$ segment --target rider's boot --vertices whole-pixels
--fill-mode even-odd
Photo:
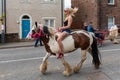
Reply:
[[[59,53],[57,57],[57,59],[59,59],[63,57],[65,55],[63,53]]]

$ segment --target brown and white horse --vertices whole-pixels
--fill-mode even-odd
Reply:
[[[93,34],[87,32],[83,30],[78,30],[80,31],[75,31],[71,33],[71,34],[64,38],[62,42],[63,44],[64,50],[64,54],[68,54],[66,53],[71,52],[79,48],[81,49],[81,52],[82,56],[80,62],[72,69],[70,65],[64,58],[63,56],[61,59],[60,59],[63,64],[65,68],[64,72],[62,73],[66,76],[67,76],[71,75],[73,71],[75,72],[79,72],[79,70],[80,70],[82,66],[84,61],[86,60],[86,56],[87,52],[89,52],[93,58],[93,63],[96,69],[98,69],[101,63],[100,60],[100,55],[99,51],[97,47],[96,40]],[[60,32],[56,32],[56,29],[49,27],[45,26],[44,25],[42,29],[44,34],[47,34],[44,36],[42,36],[42,39],[45,46],[46,52],[47,52],[45,56],[42,61],[41,66],[40,64],[40,69],[41,73],[45,74],[44,73],[46,72],[48,64],[47,63],[48,58],[52,55],[56,55],[54,56],[58,55],[59,49],[56,39],[58,35],[59,37]]]

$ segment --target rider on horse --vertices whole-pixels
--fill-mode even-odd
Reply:
[[[73,17],[75,12],[76,13],[78,9],[79,8],[68,8],[64,10],[64,12],[66,16],[65,20],[64,21],[64,26],[57,29],[60,31],[61,31],[61,33],[58,37],[57,40],[59,47],[59,53],[58,58],[64,57],[63,56],[63,46],[62,41],[65,36],[69,34],[70,34],[71,31],[70,28],[73,20],[72,15]]]

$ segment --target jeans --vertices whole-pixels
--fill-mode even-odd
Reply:
[[[37,47],[38,42],[40,42],[40,46],[44,45],[42,43],[42,39],[40,38],[36,38],[35,43],[35,45],[33,46]]]

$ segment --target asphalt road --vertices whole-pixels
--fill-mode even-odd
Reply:
[[[55,59],[57,58],[52,56],[47,60],[49,60],[49,64],[47,72],[45,75],[41,74],[39,70],[39,65],[41,64],[42,60],[42,59],[45,55],[45,52],[44,47],[36,47],[38,48],[30,47],[17,48],[7,49],[0,49],[0,80],[120,80],[120,57],[119,59],[120,53],[120,44],[112,44],[111,42],[107,41],[103,46],[98,49],[100,50],[102,57],[102,64],[100,68],[101,69],[95,70],[92,64],[92,59],[90,55],[88,53],[87,55],[87,59],[83,65],[83,66],[79,73],[75,74],[70,75],[72,76],[67,77],[63,76],[62,71],[63,73],[64,67],[59,59]],[[77,50],[67,55],[65,55],[65,58],[71,65],[73,67],[79,62],[81,57],[80,50]]]

